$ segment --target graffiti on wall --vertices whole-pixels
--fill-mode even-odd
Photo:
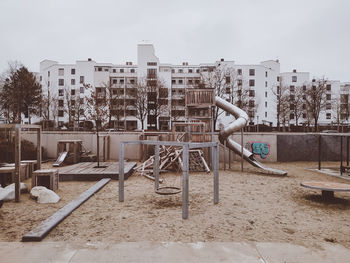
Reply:
[[[252,142],[251,144],[251,148],[252,152],[254,155],[258,155],[263,159],[264,159],[269,155],[270,151],[270,145],[268,143],[258,142]]]

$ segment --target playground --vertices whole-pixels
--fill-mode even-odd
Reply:
[[[244,172],[240,172],[240,163],[236,162],[229,170],[220,169],[220,202],[213,206],[213,184],[212,175],[202,172],[190,174],[189,183],[189,220],[181,220],[181,195],[161,196],[154,193],[153,183],[145,177],[133,175],[125,181],[125,203],[118,202],[118,181],[112,181],[57,226],[43,241],[112,242],[141,241],[170,241],[193,242],[201,241],[248,242],[252,241],[267,242],[283,242],[318,248],[319,244],[326,242],[339,244],[350,249],[349,231],[350,223],[348,219],[350,207],[349,193],[336,192],[334,200],[324,201],[319,191],[299,187],[301,182],[307,180],[325,181],[346,183],[347,181],[325,175],[309,169],[317,167],[317,162],[274,163],[269,165],[273,168],[287,170],[288,176],[274,176],[262,174],[255,168],[245,167]],[[27,194],[22,194],[20,203],[10,202],[2,207],[0,225],[0,241],[20,241],[23,235],[94,184],[96,182],[61,182],[57,192],[63,199],[58,203],[38,206]],[[168,184],[178,184],[180,176],[175,174],[164,174]],[[324,166],[337,166],[336,162],[323,162]]]

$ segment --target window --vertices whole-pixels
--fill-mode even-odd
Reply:
[[[255,80],[254,79],[250,79],[249,82],[249,86],[251,87],[255,86]]]
[[[62,110],[58,110],[58,117],[63,117],[64,115],[64,111]]]
[[[147,78],[156,78],[157,76],[157,70],[155,69],[147,69]]]
[[[267,91],[265,91],[265,97],[267,97]]]
[[[326,86],[327,91],[331,91],[331,86],[332,85],[328,84]]]
[[[312,86],[312,90],[315,91],[316,91],[316,86]]]
[[[290,100],[293,101],[295,100],[295,95],[290,95]]]
[[[75,79],[71,79],[71,85],[75,85]]]
[[[331,103],[327,103],[326,106],[326,107],[327,110],[331,110],[332,108],[332,107]]]
[[[304,113],[301,115],[303,116],[301,117],[305,119],[306,117],[306,113]]]
[[[265,118],[267,118],[267,112],[265,112]]]
[[[249,76],[255,76],[255,69],[249,69]]]
[[[181,79],[179,79],[178,82],[178,84],[183,84],[183,80]]]
[[[306,108],[306,104],[303,104],[302,107],[303,110],[307,109]]]
[[[130,69],[131,74],[132,73],[135,73],[135,69],[131,68],[133,69]]]
[[[331,94],[326,94],[326,98],[327,100],[331,100]]]
[[[249,107],[254,107],[255,105],[255,104],[254,100],[250,100],[249,103]]]
[[[119,82],[120,84],[124,84],[124,79],[120,79]]]
[[[84,115],[84,109],[80,109],[79,111],[79,115]]]
[[[50,81],[48,81],[48,87],[50,87]]]
[[[40,81],[42,81],[42,76],[40,76]]]
[[[326,119],[331,119],[331,113],[326,113]]]
[[[176,84],[176,80],[174,79],[172,79],[172,84]]]
[[[295,90],[295,86],[290,86],[290,92],[294,92]]]
[[[63,107],[64,105],[64,101],[62,100],[58,100],[58,105],[59,107]]]
[[[265,87],[269,86],[268,85],[267,81],[265,81]]]
[[[84,87],[80,87],[80,93],[84,93]]]
[[[292,76],[292,82],[297,82],[297,76]]]
[[[193,73],[193,70],[192,69],[188,69],[188,73]]]
[[[147,62],[147,66],[157,66],[157,62]]]
[[[267,107],[267,101],[265,101],[265,107]]]
[[[75,96],[76,92],[75,93],[75,89],[72,89],[71,91],[71,95],[74,96]]]
[[[178,69],[178,73],[183,73],[183,69]]]
[[[306,87],[307,86],[303,85],[303,91],[306,91]]]
[[[226,94],[230,94],[231,93],[231,89],[229,88],[230,87],[226,88]]]
[[[112,82],[113,84],[117,84],[118,80],[117,82],[117,79],[113,79]]]
[[[75,110],[71,110],[71,115],[74,116],[75,114]]]
[[[239,79],[237,81],[238,86],[242,86],[242,81],[243,80]]]
[[[101,72],[102,71],[102,67],[98,67],[98,71]]]
[[[75,106],[75,100],[71,100],[71,106]]]
[[[191,79],[189,79],[188,82],[189,85],[192,85],[193,84],[193,80]]]
[[[58,95],[61,96],[65,95],[64,94],[64,90],[63,89],[59,89],[58,91]]]
[[[135,79],[130,79],[130,84],[134,84],[135,83]]]
[[[124,73],[124,69],[122,69],[124,68],[120,69],[120,73]]]
[[[59,68],[58,71],[58,75],[60,76],[64,76],[64,68]]]
[[[59,80],[58,83],[59,81],[59,86],[64,86],[64,79],[59,79]]]
[[[71,71],[71,75],[75,75],[75,70],[76,72],[75,68],[72,68]]]
[[[237,72],[238,75],[242,75],[242,69],[238,69]]]
[[[84,76],[80,76],[80,83],[84,83]]]
[[[230,76],[226,76],[225,79],[225,81],[228,85],[230,82]]]
[[[200,80],[198,79],[196,79],[195,82],[195,84],[200,84]]]
[[[174,73],[175,73],[175,69],[172,69],[171,72]]]
[[[292,112],[290,115],[290,120],[293,120],[294,118],[294,114]]]
[[[280,81],[280,77],[278,75],[277,77],[277,81]]]
[[[268,77],[268,73],[269,72],[265,71],[265,77]]]
[[[109,72],[109,69],[107,68],[104,69],[105,72]]]
[[[50,77],[50,71],[48,71],[48,77]]]
[[[290,104],[290,110],[295,110],[295,104]]]
[[[116,73],[116,69],[112,69],[112,72],[115,73]]]
[[[255,95],[255,91],[253,90],[249,90],[249,97],[254,97]]]
[[[200,73],[200,69],[196,69],[196,73]]]

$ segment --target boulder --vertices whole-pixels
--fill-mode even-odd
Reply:
[[[32,188],[30,194],[32,198],[37,200],[38,203],[57,203],[60,199],[60,198],[56,193],[51,190],[50,190],[43,186],[37,186]]]
[[[1,188],[0,186],[0,200],[6,201],[10,201],[15,199],[15,185],[14,183],[9,185],[4,188]],[[28,188],[26,184],[24,183],[20,183],[20,189],[21,193],[25,193],[28,192]]]

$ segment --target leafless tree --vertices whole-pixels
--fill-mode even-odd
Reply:
[[[304,86],[297,86],[292,88],[294,88],[294,90],[293,91],[291,86],[290,91],[290,101],[289,99],[290,104],[289,107],[291,111],[294,116],[295,121],[295,125],[298,126],[298,121],[302,115],[305,109],[306,109],[306,105],[304,101]]]
[[[107,119],[107,112],[108,112],[106,100],[106,94],[104,89],[100,87],[96,87],[94,90],[91,85],[87,84],[83,84],[86,89],[90,89],[91,93],[90,92],[90,96],[87,97],[87,113],[90,119],[94,120],[97,128],[102,127],[104,127],[103,126]]]
[[[290,113],[290,104],[289,102],[290,98],[289,87],[283,83],[282,77],[279,77],[279,82],[277,86],[272,88],[272,92],[274,95],[274,99],[276,103],[277,107],[277,127],[279,131],[282,123],[283,127],[283,131],[285,129],[286,125],[289,121]]]
[[[311,85],[307,86],[307,88],[305,92],[306,98],[307,111],[310,113],[313,119],[315,132],[316,131],[318,131],[318,124],[319,116],[321,111],[326,108],[327,100],[326,91],[327,93],[326,84],[327,86],[327,81],[323,76],[323,78],[315,80],[313,80]]]
[[[142,79],[139,79],[137,84],[135,84],[136,91],[135,94],[135,101],[136,113],[136,117],[141,123],[141,127],[143,131],[144,129],[144,123],[146,119],[148,111],[147,108],[147,101],[148,89],[147,85],[146,80],[141,78]]]

